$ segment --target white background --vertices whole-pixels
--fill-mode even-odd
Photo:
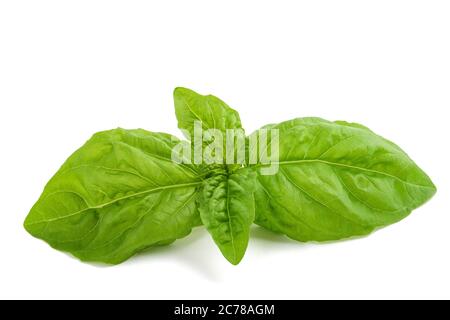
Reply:
[[[172,1],[16,1],[0,1],[0,165],[1,169],[0,250],[0,298],[156,298],[160,299],[213,298],[450,298],[449,130],[450,82],[450,1],[247,1]],[[96,131],[118,127],[139,128],[179,135],[173,109],[172,91],[175,86],[185,86],[203,93],[214,93],[238,111],[248,132],[265,124],[302,116],[318,116],[331,120],[343,119],[362,123],[400,145],[432,178],[439,190],[434,198],[403,221],[364,238],[330,244],[300,244],[255,227],[245,259],[236,267],[226,262],[204,229],[197,229],[188,237],[171,246],[140,255],[117,267],[105,267],[83,263],[29,236],[22,227],[23,220],[48,181],[67,157]]]

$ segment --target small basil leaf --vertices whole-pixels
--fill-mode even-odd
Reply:
[[[194,131],[194,121],[201,121],[203,130],[212,129],[217,129],[225,133],[227,129],[231,129],[242,128],[240,118],[238,112],[229,107],[227,104],[218,98],[212,95],[201,95],[189,89],[179,87],[174,90],[174,98],[175,110],[179,128],[188,130],[192,138]]]
[[[201,219],[225,258],[232,264],[237,265],[242,259],[248,246],[250,226],[253,224],[255,214],[253,193],[254,187],[255,174],[248,170],[242,169],[232,173],[217,174],[204,181],[203,190],[201,194],[199,207]]]
[[[189,234],[192,228],[201,223],[196,205],[196,200],[201,182],[196,169],[187,165],[178,165],[171,161],[171,149],[177,142],[176,138],[162,133],[153,133],[142,130],[129,130],[117,129],[96,134],[82,147],[71,156],[46,186],[43,193],[25,220],[24,226],[30,234],[47,242],[54,248],[69,252],[84,261],[97,261],[114,264],[122,262],[134,254],[148,247],[170,243]]]
[[[368,234],[376,228],[388,225],[398,221],[407,216],[411,211],[424,203],[435,194],[436,189],[429,177],[395,144],[377,135],[362,125],[344,122],[332,122],[317,118],[299,118],[271,127],[279,130],[279,169],[277,174],[272,176],[258,175],[257,191],[255,193],[257,218],[256,223],[272,230],[283,233],[294,239],[302,241],[326,241]],[[261,165],[257,165],[253,168],[258,172]]]

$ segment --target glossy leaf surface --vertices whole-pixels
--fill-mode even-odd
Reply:
[[[244,255],[248,244],[250,227],[253,223],[255,214],[253,193],[255,180],[254,173],[246,169],[241,169],[234,173],[230,173],[217,174],[205,181],[200,199],[200,214],[203,223],[206,227],[224,256],[229,262],[235,265],[239,263]]]
[[[400,220],[433,196],[436,189],[427,175],[398,146],[374,133],[362,125],[343,122],[332,122],[317,118],[298,118],[271,127],[279,130],[280,152],[278,174],[271,176],[258,175],[257,191],[255,195],[257,216],[256,223],[275,231],[283,233],[294,239],[302,241],[320,241],[333,240],[367,234],[378,227],[385,226]],[[258,165],[254,170],[259,171]]]
[[[25,222],[25,227],[33,236],[43,239],[55,248],[69,252],[83,260],[111,263],[119,263],[136,253],[148,247],[172,242],[189,234],[193,227],[200,224],[199,214],[195,204],[201,182],[195,168],[185,165],[179,165],[171,162],[171,150],[177,139],[166,134],[149,132],[142,130],[129,130],[117,129],[96,134],[69,158],[47,185],[39,200],[32,209]]]
[[[202,125],[202,130],[213,129],[217,129],[224,133],[228,129],[232,129],[241,128],[241,122],[238,112],[229,107],[227,104],[218,98],[212,95],[201,95],[189,89],[179,87],[174,90],[174,95],[175,111],[178,122],[178,128],[188,130],[192,138],[194,130],[194,121],[200,121]]]

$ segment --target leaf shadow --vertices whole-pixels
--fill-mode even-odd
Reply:
[[[250,238],[253,243],[254,247],[265,250],[263,251],[272,250],[277,251],[285,249],[289,250],[299,248],[302,250],[308,250],[320,246],[338,245],[345,242],[353,241],[366,238],[369,235],[359,235],[341,239],[324,241],[311,241],[303,242],[292,239],[285,235],[271,231],[260,226],[254,225],[251,229],[251,233]]]
[[[217,249],[204,227],[196,227],[187,237],[178,240],[171,244],[154,247],[151,247],[135,255],[123,263],[123,265],[132,266],[145,263],[147,266],[153,259],[158,262],[162,260],[170,261],[187,266],[189,269],[214,282],[219,282],[224,277],[220,272],[221,269],[218,263],[229,263],[222,259],[211,259],[209,254],[213,254],[212,250]],[[297,250],[308,250],[318,245],[323,245],[338,244],[342,242],[364,238],[365,236],[356,236],[345,239],[321,242],[312,241],[308,242],[300,242],[292,239],[282,234],[274,232],[257,225],[253,225],[250,230],[250,242],[248,251],[253,251],[259,256],[265,255],[269,252],[275,252]],[[99,268],[105,268],[114,267],[114,265],[94,262],[86,262],[91,266]],[[221,257],[220,253],[216,254]],[[207,250],[208,254],[204,254]]]
[[[250,234],[250,238],[255,240],[273,243],[284,243],[288,244],[295,243],[295,241],[289,238],[282,234],[277,233],[256,225],[254,225],[251,229]]]
[[[127,264],[138,263],[143,260],[147,263],[154,258],[156,260],[162,257],[173,260],[177,263],[184,264],[192,270],[214,281],[220,280],[219,268],[214,264],[215,259],[209,259],[202,247],[202,243],[208,235],[207,231],[203,227],[193,228],[191,234],[185,238],[176,241],[169,245],[149,248],[135,255],[126,262]],[[210,248],[214,249],[212,244]]]

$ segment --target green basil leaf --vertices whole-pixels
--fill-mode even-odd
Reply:
[[[251,171],[245,169],[241,169],[233,173],[225,172],[221,174],[217,174],[205,180],[203,186],[203,190],[201,194],[199,210],[202,221],[211,235],[224,256],[230,263],[237,265],[242,259],[248,246],[250,226],[253,224],[255,214],[253,192],[255,184],[255,174]]]
[[[217,129],[224,132],[228,129],[242,128],[240,118],[238,112],[229,107],[227,104],[218,98],[212,95],[201,95],[189,89],[179,87],[174,90],[174,96],[175,110],[179,128],[188,130],[192,138],[194,131],[194,121],[201,121],[203,130],[213,129]]]
[[[27,217],[24,224],[26,230],[34,236],[44,240],[57,249],[69,252],[83,261],[97,261],[115,264],[123,261],[138,252],[152,246],[170,243],[189,234],[193,227],[201,224],[196,203],[201,180],[196,169],[190,166],[176,164],[171,161],[172,147],[177,143],[177,139],[167,134],[148,132],[144,130],[130,130],[116,129],[95,134],[88,142],[70,157],[46,186],[42,195]]]
[[[326,241],[368,234],[376,228],[388,225],[398,221],[407,216],[411,211],[424,203],[435,194],[436,189],[429,177],[395,144],[377,135],[362,125],[344,122],[332,122],[317,118],[299,118],[276,125],[270,128],[279,130],[279,169],[277,174],[270,176],[258,175],[257,190],[255,194],[257,218],[255,223],[300,241]],[[253,168],[258,171],[264,165],[257,165]]]

